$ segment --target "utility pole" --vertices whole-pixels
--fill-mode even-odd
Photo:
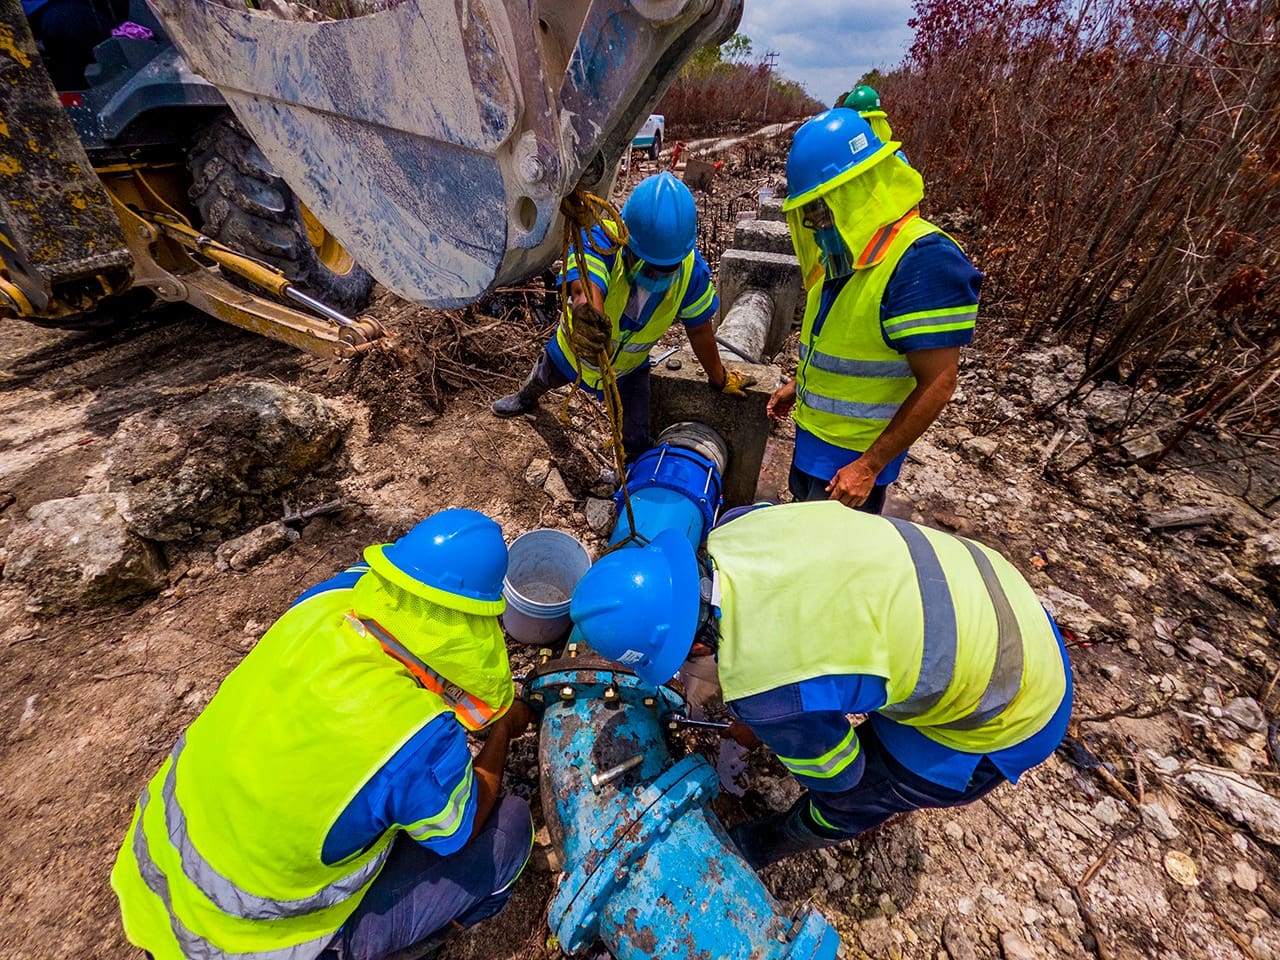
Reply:
[[[764,101],[763,117],[767,120],[768,103],[771,84],[772,72],[779,54],[775,51],[768,51],[764,57],[764,63],[767,69],[766,86],[766,91]]]

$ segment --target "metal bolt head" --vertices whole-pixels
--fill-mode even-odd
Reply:
[[[578,657],[578,644],[575,642],[567,645],[566,652],[569,657]]]
[[[560,688],[559,693],[560,698],[567,701],[573,699],[575,695],[575,689],[571,686],[567,685]]]
[[[603,691],[602,696],[605,701],[609,702],[618,700],[620,695],[618,690],[614,686],[609,686]]]
[[[642,702],[645,707],[651,707],[655,706],[656,700],[652,697],[645,697]]]
[[[540,703],[544,701],[544,695],[540,692],[534,692],[529,695],[529,699],[535,702]]]

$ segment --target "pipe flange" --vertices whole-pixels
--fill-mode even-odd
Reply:
[[[588,872],[580,862],[571,866],[549,908],[548,919],[565,953],[573,953],[585,948],[597,938],[601,910],[618,884],[628,877],[627,867],[642,855],[652,843],[669,830],[673,822],[684,813],[713,799],[718,790],[718,774],[702,756],[690,755],[677,762],[651,783],[640,790],[636,803],[648,803],[629,823],[613,831],[618,838],[610,849],[595,860],[595,868]]]

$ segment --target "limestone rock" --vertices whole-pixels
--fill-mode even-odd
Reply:
[[[543,489],[556,503],[573,502],[575,499],[568,489],[558,469],[551,467],[543,484]]]
[[[1108,624],[1108,619],[1082,598],[1057,587],[1051,587],[1042,591],[1042,600],[1058,624],[1068,629],[1082,639],[1088,638],[1093,632]]]
[[[1108,796],[1098,802],[1091,811],[1091,815],[1097,820],[1107,826],[1113,827],[1119,824],[1124,818],[1126,814],[1126,808],[1118,802],[1115,798]]]
[[[525,480],[530,486],[537,487],[542,487],[546,480],[551,469],[550,460],[539,458],[531,461],[526,469],[525,476]]]
[[[993,438],[979,436],[975,436],[964,440],[961,444],[962,450],[972,459],[980,459],[984,460],[992,458],[999,448],[999,442]]]
[[[215,564],[220,571],[232,570],[239,571],[247,570],[273,555],[282,551],[301,538],[298,532],[280,521],[274,521],[260,526],[239,537],[221,544],[215,552]]]
[[[173,541],[237,530],[264,519],[266,505],[282,490],[307,476],[331,455],[341,439],[345,424],[319,397],[305,391],[276,384],[257,382],[214,390],[158,415],[148,412],[133,415],[122,424],[113,439],[106,472],[111,490],[127,495],[126,521],[136,533],[153,540]]]
[[[1164,808],[1157,803],[1143,803],[1139,808],[1139,813],[1145,827],[1161,840],[1170,841],[1178,838],[1179,832]]]
[[[1247,826],[1259,839],[1272,844],[1280,844],[1280,801],[1270,795],[1255,781],[1243,775],[1226,773],[1193,763],[1176,778],[1177,782],[1233,821]]]
[[[1019,935],[1011,931],[1003,931],[1000,936],[1001,953],[1006,960],[1039,960],[1040,954],[1036,951]]]
[[[1241,697],[1229,701],[1223,708],[1223,712],[1226,717],[1242,728],[1249,731],[1262,731],[1266,724],[1266,718],[1257,701],[1249,697]]]
[[[29,509],[26,521],[19,523],[8,537],[5,577],[28,585],[34,600],[50,610],[83,608],[151,592],[168,584],[156,547],[129,531],[122,514],[128,502],[122,494],[89,494],[75,497],[47,501]]]
[[[585,508],[585,514],[588,526],[595,532],[599,534],[606,534],[612,529],[616,516],[615,504],[612,500],[596,498],[592,497],[587,500]]]
[[[951,960],[977,960],[974,948],[963,927],[953,918],[948,918],[944,923],[942,935],[943,944]]]

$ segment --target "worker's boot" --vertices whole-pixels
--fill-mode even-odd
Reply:
[[[803,813],[810,800],[806,793],[788,811],[737,826],[729,832],[731,838],[745,860],[756,870],[777,861],[797,854],[830,846],[842,842],[840,838],[827,838],[814,833]]]
[[[502,397],[492,403],[491,410],[494,415],[504,418],[514,417],[534,410],[540,397],[551,388],[550,384],[538,377],[539,370],[536,366],[520,389],[516,392]]]

